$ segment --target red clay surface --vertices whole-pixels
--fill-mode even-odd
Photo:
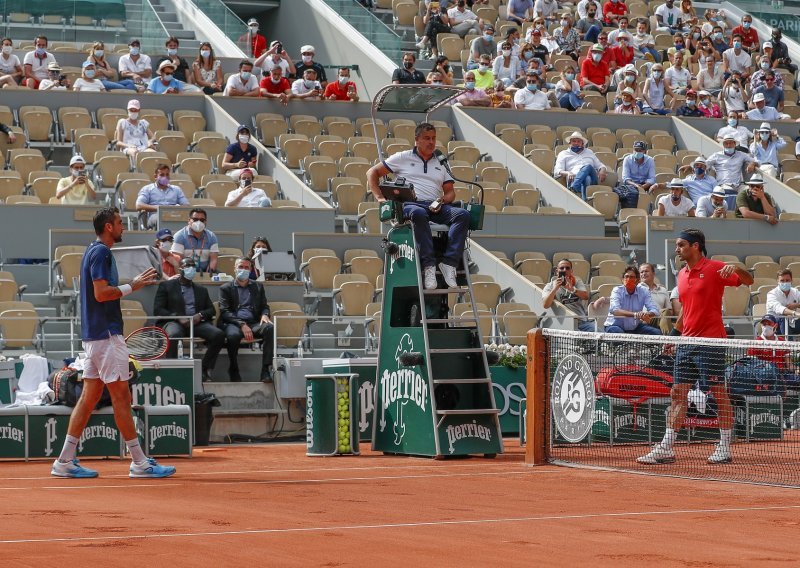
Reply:
[[[134,480],[127,478],[128,461],[85,460],[85,465],[98,469],[102,477],[92,480],[51,479],[49,462],[0,462],[2,505],[0,509],[0,566],[358,566],[562,566],[623,566],[653,564],[659,566],[796,566],[800,560],[800,490],[751,485],[678,479],[550,466],[525,467],[521,450],[513,446],[496,459],[441,461],[366,453],[359,457],[307,458],[304,445],[268,445],[201,449],[193,458],[161,459],[178,467],[176,477],[162,480]]]

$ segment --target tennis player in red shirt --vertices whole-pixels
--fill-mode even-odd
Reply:
[[[688,404],[688,393],[694,383],[699,381],[701,390],[712,394],[717,403],[720,432],[720,441],[708,459],[709,464],[731,463],[732,459],[730,445],[732,440],[733,414],[724,379],[725,363],[725,346],[694,345],[690,343],[677,346],[674,368],[674,382],[671,391],[671,404],[667,414],[667,426],[664,438],[647,454],[636,459],[641,464],[661,464],[675,462],[674,443],[683,424]],[[686,264],[678,275],[678,293],[683,308],[675,326],[684,337],[713,338],[725,339],[726,334],[722,318],[722,297],[726,286],[751,285],[754,277],[746,270],[735,265],[713,260],[706,257],[705,236],[699,229],[685,229],[676,240],[676,253]]]

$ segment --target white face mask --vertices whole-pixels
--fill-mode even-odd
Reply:
[[[282,77],[277,77],[276,79],[273,75],[271,78],[271,82],[276,85],[280,83]]]
[[[762,336],[765,338],[771,338],[774,336],[775,332],[773,327],[768,325],[762,325]]]
[[[139,116],[139,112],[137,111],[129,111],[128,114],[129,119],[133,120],[137,120]]]
[[[201,221],[193,221],[190,226],[190,227],[193,231],[198,233],[204,231],[205,227],[205,223]]]
[[[163,80],[166,82],[170,82],[173,78],[173,75],[171,74],[164,74],[163,76]]]
[[[2,53],[7,55],[12,53],[13,51],[13,46],[3,46],[2,49]]]
[[[161,241],[160,245],[159,247],[161,251],[168,252],[171,248],[172,242],[168,241]]]
[[[312,56],[304,55],[302,58],[303,63],[308,64],[312,61],[313,57]]]
[[[239,135],[238,138],[239,142],[243,144],[245,144],[249,143],[249,141],[250,137],[246,135]]]
[[[349,80],[349,77],[344,76],[340,76],[339,75],[338,80],[341,85],[345,85]]]
[[[76,169],[74,168],[71,170],[72,172],[73,177],[77,177],[76,178],[81,176],[84,175],[84,170]]]
[[[502,54],[504,57],[508,57],[511,55],[512,51],[510,50],[502,50]]]

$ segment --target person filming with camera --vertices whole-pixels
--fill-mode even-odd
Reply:
[[[573,266],[571,260],[563,259],[557,265],[554,278],[546,284],[543,290],[543,307],[548,310],[556,300],[576,315],[577,330],[587,332],[596,332],[596,322],[588,318],[587,304],[590,294],[584,282],[573,274]]]

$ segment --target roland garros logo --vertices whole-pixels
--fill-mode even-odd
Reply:
[[[557,367],[553,378],[551,399],[553,418],[558,431],[568,442],[580,442],[589,434],[594,420],[595,394],[593,374],[587,362],[579,355],[571,354],[564,358]]]

